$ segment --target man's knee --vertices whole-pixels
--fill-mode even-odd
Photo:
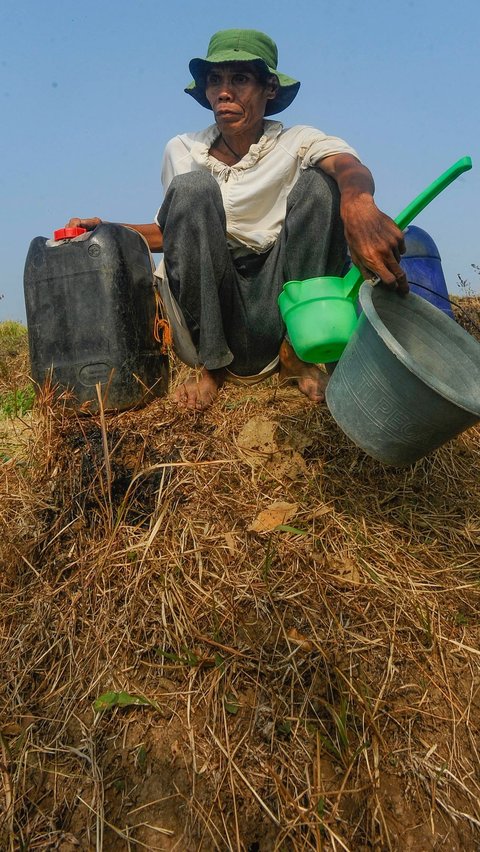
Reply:
[[[165,200],[169,203],[174,202],[176,207],[184,205],[187,211],[191,212],[192,208],[198,213],[204,207],[208,208],[212,203],[218,205],[222,206],[222,201],[220,189],[216,181],[208,172],[200,171],[196,171],[175,176],[170,183]]]
[[[293,204],[301,200],[302,204],[313,205],[317,208],[330,209],[339,212],[340,204],[340,193],[336,181],[321,169],[312,167],[304,170],[299,177],[294,187],[289,196],[289,204]]]

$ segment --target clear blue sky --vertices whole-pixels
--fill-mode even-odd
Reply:
[[[0,319],[24,319],[23,266],[29,243],[37,235],[49,236],[73,215],[97,215],[111,221],[150,222],[161,200],[160,163],[164,143],[174,134],[208,126],[211,115],[182,92],[189,79],[188,62],[191,57],[205,55],[209,37],[215,30],[238,26],[265,30],[278,42],[280,70],[303,81],[297,100],[281,117],[286,124],[307,123],[349,140],[377,180],[377,204],[394,216],[430,182],[462,155],[470,154],[475,167],[444,191],[415,222],[430,232],[440,249],[449,290],[455,293],[458,272],[479,289],[480,278],[470,267],[480,261],[480,99],[480,3],[476,0],[405,0],[401,3],[382,0],[300,0],[263,3],[256,0],[209,2],[142,0],[98,0],[94,3],[64,3],[3,0],[0,32],[1,168]]]

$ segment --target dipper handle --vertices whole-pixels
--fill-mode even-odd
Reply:
[[[443,173],[425,189],[396,216],[394,220],[400,229],[404,230],[423,209],[452,182],[463,173],[472,168],[472,161],[470,156],[464,156]],[[356,298],[364,276],[357,267],[353,266],[344,278],[345,286],[347,290],[345,298]]]

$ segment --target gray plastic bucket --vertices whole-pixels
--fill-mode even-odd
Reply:
[[[480,343],[443,312],[413,292],[403,298],[383,288],[364,283],[360,291],[360,302],[363,310],[357,326],[327,386],[326,401],[332,415],[344,433],[368,454],[386,464],[403,467],[418,460],[480,420]]]

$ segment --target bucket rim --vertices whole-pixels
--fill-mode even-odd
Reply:
[[[414,375],[418,378],[428,387],[438,393],[441,397],[465,411],[480,418],[480,394],[477,400],[473,400],[470,393],[470,401],[466,403],[457,390],[434,376],[412,357],[388,329],[381,319],[375,307],[373,298],[375,289],[370,283],[364,282],[361,287],[359,293],[360,304],[371,326],[393,355]],[[407,299],[415,301],[423,312],[430,315],[445,325],[454,323],[460,337],[467,341],[473,341],[478,347],[480,365],[480,343],[453,320],[436,307],[417,294],[410,292],[405,296],[401,296],[382,287],[383,293],[398,299]]]

